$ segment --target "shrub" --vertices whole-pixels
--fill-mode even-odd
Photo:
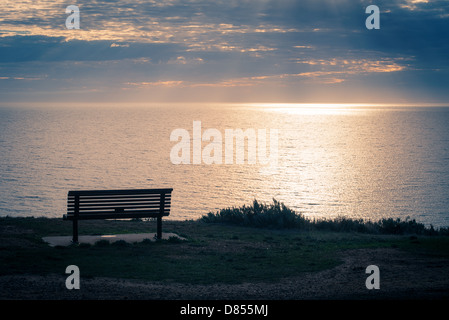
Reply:
[[[432,225],[428,228],[423,224],[416,222],[416,220],[410,220],[408,216],[405,221],[399,219],[387,218],[381,219],[377,222],[365,221],[362,219],[353,219],[345,217],[339,217],[332,219],[315,219],[311,220],[306,218],[301,214],[294,211],[275,199],[274,198],[272,203],[267,204],[254,200],[251,206],[244,205],[240,207],[225,208],[220,210],[215,213],[210,212],[199,219],[208,223],[222,223],[260,228],[286,229],[297,228],[295,229],[324,230],[336,232],[353,232],[377,234],[396,234],[401,235],[405,234],[428,235],[449,235],[449,227],[436,230]]]
[[[202,221],[216,223],[224,223],[262,228],[274,228],[278,229],[291,228],[299,228],[307,222],[302,215],[297,213],[276,200],[274,198],[271,204],[260,203],[256,200],[254,200],[252,206],[248,206],[244,205],[238,208],[227,208],[219,210],[216,214],[210,212],[201,218]]]

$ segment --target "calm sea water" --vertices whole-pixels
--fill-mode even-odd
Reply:
[[[226,105],[178,106],[155,106],[11,107],[0,107],[0,216],[33,216],[62,217],[66,210],[66,199],[68,190],[174,187],[171,220],[195,219],[207,213],[221,208],[249,204],[255,199],[268,202],[274,198],[309,217],[328,218],[339,216],[377,220],[384,217],[409,217],[423,223],[449,227],[449,108],[387,107],[318,107],[286,105]],[[260,164],[206,164],[174,165],[170,159],[170,152],[177,142],[170,142],[170,133],[177,128],[187,129],[192,136],[193,121],[201,121],[203,130],[214,127],[224,135],[225,129],[278,129],[278,169]]]

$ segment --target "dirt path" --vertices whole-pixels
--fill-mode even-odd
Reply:
[[[400,250],[391,249],[362,249],[347,251],[343,254],[344,263],[335,268],[321,272],[305,273],[299,277],[290,277],[274,283],[246,283],[235,285],[217,284],[213,285],[169,284],[105,278],[81,279],[81,288],[77,290],[68,290],[65,286],[66,275],[39,276],[35,275],[9,275],[0,277],[0,299],[44,299],[48,300],[69,299],[108,299],[151,300],[204,299],[241,300],[252,299],[275,300],[328,299],[332,300],[347,299],[449,299],[449,259],[423,257],[418,258]],[[368,265],[377,265],[380,270],[380,290],[368,290],[365,285],[365,281],[368,276],[364,271]]]

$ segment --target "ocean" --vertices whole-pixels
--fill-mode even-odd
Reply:
[[[22,217],[27,216],[61,218],[66,211],[68,190],[154,188],[169,187],[174,188],[170,220],[194,219],[226,207],[249,205],[256,199],[262,202],[271,202],[273,198],[310,218],[327,218],[344,217],[377,221],[382,218],[414,219],[418,222],[436,227],[449,226],[449,107],[337,105],[254,104],[148,105],[92,105],[6,106],[0,107],[0,216]],[[244,162],[239,164],[237,142],[232,151],[225,145],[226,130],[256,133],[257,139],[244,144]],[[250,155],[260,155],[263,147],[259,133],[266,133],[266,155],[273,155],[272,162],[249,161]],[[190,141],[185,140],[182,148],[176,132],[189,133]],[[201,132],[195,134],[195,124],[201,122]],[[184,162],[174,161],[183,151]],[[215,137],[212,143],[207,134]],[[227,151],[234,158],[226,158]]]

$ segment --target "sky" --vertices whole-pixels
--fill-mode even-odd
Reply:
[[[95,0],[87,1],[65,0],[0,0],[0,103],[25,102],[137,102],[141,103],[164,102],[339,103],[449,103],[449,1],[433,0],[163,0]],[[80,29],[67,29],[65,8],[74,4],[80,9]],[[366,7],[374,4],[380,8],[380,29],[366,29],[365,22],[369,15],[365,11]]]

